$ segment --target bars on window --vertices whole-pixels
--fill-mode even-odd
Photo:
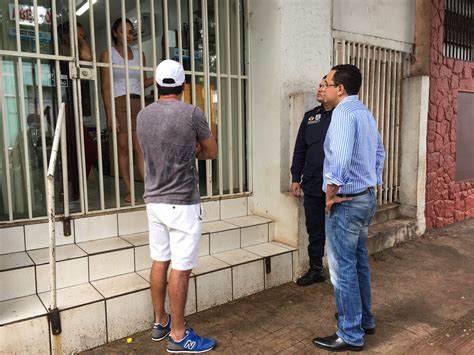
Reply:
[[[443,52],[444,56],[461,60],[472,61],[474,60],[474,1],[470,0],[445,0],[444,23],[444,37]]]
[[[407,76],[408,70],[407,53],[402,52],[367,44],[358,43],[345,40],[334,39],[334,64],[357,64],[363,76],[359,97],[372,113],[374,117],[384,144],[386,156],[384,170],[382,174],[383,184],[382,189],[378,194],[378,203],[382,205],[399,201],[399,151],[401,103],[401,87],[402,79]]]
[[[2,156],[4,171],[0,176],[5,187],[4,202],[5,210],[0,220],[16,221],[26,219],[44,218],[46,209],[37,187],[47,190],[44,178],[50,144],[46,135],[54,125],[54,113],[51,122],[46,121],[45,106],[67,100],[68,127],[76,133],[62,137],[64,146],[76,148],[73,159],[66,154],[61,154],[62,193],[57,194],[58,202],[64,206],[64,214],[85,214],[130,207],[124,206],[118,160],[119,152],[116,120],[112,120],[112,127],[103,143],[101,133],[106,127],[100,84],[100,71],[105,70],[110,76],[110,95],[112,116],[115,117],[114,82],[114,70],[125,70],[127,127],[131,133],[131,111],[128,70],[140,70],[141,107],[146,106],[145,94],[158,99],[157,90],[145,91],[145,72],[150,78],[161,59],[170,58],[183,62],[190,87],[190,102],[202,108],[209,120],[209,125],[218,138],[218,160],[201,165],[202,196],[210,198],[245,193],[251,190],[250,128],[249,53],[245,43],[249,33],[247,18],[248,0],[141,0],[129,1],[123,0],[98,2],[87,0],[89,8],[84,15],[76,16],[76,1],[71,0],[50,2],[52,17],[50,41],[43,42],[44,28],[37,15],[44,2],[32,0],[34,19],[34,41],[30,46],[18,36],[10,41],[17,46],[0,49],[0,69],[12,67],[12,77],[9,82],[0,82],[0,96],[4,96],[6,83],[14,82],[14,95],[17,99],[14,116],[18,118],[19,143],[16,147],[17,161],[11,153],[12,138],[7,128],[12,111],[6,106],[0,104],[2,145],[4,152]],[[104,49],[112,47],[111,21],[120,18],[124,27],[126,17],[132,17],[136,33],[134,46],[146,53],[147,65],[140,56],[140,64],[112,64],[111,51],[107,63],[101,62],[99,56]],[[36,158],[34,148],[29,144],[28,117],[33,107],[28,105],[33,92],[36,97],[32,112],[38,117],[40,158]],[[86,166],[86,146],[84,125],[96,138],[97,159],[93,166],[94,172],[89,177]],[[142,192],[134,184],[135,168],[132,135],[127,135],[131,184],[131,207],[135,207],[135,198]],[[87,34],[92,56],[90,60],[80,60],[77,34],[79,21]],[[57,26],[69,22],[68,37],[70,52],[63,52],[62,36],[64,29]],[[12,0],[15,11],[15,31],[20,34],[19,7],[20,0]],[[71,194],[73,184],[69,170],[77,171],[78,191]],[[32,92],[26,87],[23,79],[33,76]],[[14,164],[22,176],[15,180]],[[44,84],[47,74],[51,75],[51,84]],[[81,88],[86,81],[91,91]],[[105,168],[110,157],[110,169]],[[105,12],[105,19],[97,18]]]

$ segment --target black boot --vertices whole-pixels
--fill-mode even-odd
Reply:
[[[323,282],[327,279],[326,278],[323,267],[322,268],[322,263],[316,262],[312,262],[308,271],[302,276],[297,279],[296,284],[299,286],[308,286],[312,284],[317,283]]]

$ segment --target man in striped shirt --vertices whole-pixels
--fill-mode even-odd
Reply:
[[[335,106],[331,123],[324,144],[325,158],[323,172],[323,189],[326,193],[326,236],[328,248],[328,257],[331,281],[334,287],[337,310],[337,331],[334,335],[312,340],[315,346],[331,351],[362,351],[364,343],[364,334],[375,334],[375,321],[371,309],[371,294],[367,247],[368,227],[376,209],[375,185],[382,185],[381,176],[384,160],[384,148],[373,117],[369,111],[357,97],[362,81],[361,73],[356,66],[347,64],[334,66],[326,77],[326,101]]]

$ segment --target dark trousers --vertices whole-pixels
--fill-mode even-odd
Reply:
[[[303,185],[304,199],[304,207],[306,219],[306,225],[309,238],[308,253],[311,263],[320,263],[323,256],[324,256],[325,236],[325,193],[320,188],[318,183],[318,189],[314,189],[314,185],[309,181]]]

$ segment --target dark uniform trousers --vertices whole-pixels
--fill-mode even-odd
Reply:
[[[332,111],[325,111],[320,105],[312,110],[306,112],[299,129],[295,145],[291,170],[293,182],[299,182],[302,175],[301,187],[304,193],[304,206],[306,218],[306,225],[309,236],[309,240],[308,253],[311,265],[315,265],[322,266],[321,261],[324,254],[325,236],[325,195],[322,189],[323,178],[322,175],[324,159],[324,143],[326,134],[331,121]]]
[[[321,185],[321,179],[314,177],[304,177],[302,183],[302,187],[304,194],[304,206],[306,221],[306,226],[309,236],[308,253],[311,263],[320,263],[323,256],[324,256],[325,236],[325,194],[322,190]]]

